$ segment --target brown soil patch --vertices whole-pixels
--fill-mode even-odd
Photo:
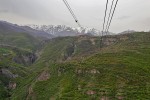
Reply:
[[[91,95],[97,94],[96,93],[96,92],[92,90],[88,90],[86,93],[86,94]]]
[[[108,97],[104,96],[99,99],[101,100],[109,100]]]
[[[16,89],[17,84],[14,82],[9,82],[9,89]]]
[[[123,100],[125,98],[122,96],[117,96],[117,99],[119,100]]]
[[[43,71],[37,79],[37,81],[45,81],[49,79],[50,77],[50,73],[47,71]]]
[[[26,100],[36,100],[36,97],[34,92],[33,91],[32,87],[31,85],[28,89],[28,94]]]

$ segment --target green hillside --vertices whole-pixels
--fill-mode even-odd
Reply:
[[[0,61],[0,100],[2,99],[3,100],[10,97],[14,90],[19,86],[18,83],[20,79],[22,79],[30,73],[31,73],[29,69],[30,69],[29,66],[33,64],[37,58],[36,52],[42,47],[44,40],[46,40],[46,38],[38,36],[36,37],[31,34],[23,32],[18,32],[21,31],[25,31],[20,28],[18,28],[12,25],[12,24],[0,22]],[[32,33],[35,34],[37,33]]]
[[[33,50],[32,51],[37,49],[41,41],[41,40],[30,35],[26,33],[22,33],[12,32],[13,33],[0,32],[0,45],[8,45],[17,47],[22,48],[29,50]]]
[[[0,46],[0,99],[9,97],[11,94],[11,90],[12,90],[16,88],[15,84],[16,86],[16,79],[25,77],[29,72],[28,68],[27,68],[31,63],[29,56],[33,54],[32,53],[28,51],[26,51],[16,48],[8,46],[7,47],[3,46]]]
[[[150,57],[150,33],[134,33],[130,34],[111,36],[103,37],[103,44],[101,49],[99,49],[99,38],[97,37],[82,36],[78,37],[71,37],[57,38],[49,41],[40,53],[40,58],[34,63],[30,69],[31,73],[27,75],[24,79],[19,79],[17,84],[19,85],[12,93],[11,99],[14,100],[49,100],[150,100],[150,65],[149,61]]]
[[[42,54],[40,58],[41,61],[45,61],[50,63],[55,62],[61,62],[71,59],[69,58],[73,58],[77,56],[80,57],[86,55],[87,55],[94,52],[99,46],[99,38],[97,37],[85,36],[82,36],[78,37],[65,37],[55,38],[49,41],[46,45],[41,52],[42,52]]]

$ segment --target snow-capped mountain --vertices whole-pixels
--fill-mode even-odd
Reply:
[[[93,28],[78,28],[80,27],[76,28],[70,27],[63,25],[56,25],[58,26],[50,25],[26,25],[34,29],[46,32],[50,34],[52,34],[57,37],[58,36],[73,36],[80,35],[89,34],[95,36],[101,35],[102,34],[101,31],[98,30]],[[111,32],[110,34],[112,34]]]

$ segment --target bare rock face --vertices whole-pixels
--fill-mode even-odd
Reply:
[[[2,69],[0,69],[0,75],[2,75]]]
[[[21,55],[17,56],[12,59],[13,61],[19,64],[29,65],[34,63],[37,58],[35,54],[29,54],[25,55]]]
[[[17,84],[14,82],[9,82],[8,88],[11,89],[16,89]]]
[[[90,39],[91,42],[94,46],[96,44],[95,39]]]
[[[81,90],[81,85],[78,85],[78,90]]]
[[[113,44],[119,41],[125,41],[129,39],[129,37],[124,35],[119,35],[121,36],[113,37],[104,37],[103,40],[103,45],[108,46]]]
[[[129,39],[130,38],[126,36],[122,36],[120,39],[121,41],[125,41]]]
[[[123,100],[125,98],[122,96],[117,96],[117,99],[119,100]]]
[[[76,73],[78,74],[82,74],[83,73],[82,69],[76,69]]]
[[[95,69],[76,69],[75,73],[76,72],[78,74],[86,74],[84,73],[93,74],[100,74],[99,70]]]
[[[65,69],[60,67],[58,70],[58,76],[61,76],[62,73],[64,73]]]
[[[50,73],[47,71],[43,71],[37,79],[37,81],[45,81],[49,79],[50,77]]]
[[[107,37],[103,39],[103,44],[107,46],[108,46],[115,43],[117,40],[117,38]]]
[[[72,58],[71,57],[74,53],[75,49],[75,45],[76,44],[73,43],[69,44],[66,48],[64,55],[64,60],[68,60]]]
[[[30,86],[28,90],[29,94],[32,94],[33,92],[33,90],[31,86]]]
[[[95,74],[100,73],[97,69],[94,69],[90,70],[91,75],[92,74]]]
[[[16,75],[11,72],[7,69],[1,69],[0,73],[8,77],[9,78],[17,78],[19,76],[17,75]]]
[[[92,90],[89,90],[85,93],[88,95],[92,95],[96,94],[96,92]]]
[[[30,87],[29,85],[28,90],[28,94],[25,100],[36,100],[36,96],[31,85]]]
[[[104,96],[99,99],[101,100],[109,100],[109,98],[105,96]]]

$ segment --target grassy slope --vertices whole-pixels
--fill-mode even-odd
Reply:
[[[8,97],[9,95],[10,93],[11,95],[11,90],[10,90],[7,88],[6,88],[9,84],[10,80],[12,82],[16,82],[16,80],[22,77],[22,78],[28,74],[29,73],[29,69],[22,63],[22,64],[15,63],[13,60],[14,57],[19,56],[21,60],[22,58],[23,60],[22,55],[27,55],[31,53],[32,52],[27,51],[17,48],[5,46],[0,46],[0,71],[1,69],[5,69],[9,70],[12,74],[16,75],[20,76],[19,77],[15,79],[15,78],[6,77],[6,75],[0,74],[0,99],[2,99],[3,97],[3,99]]]
[[[77,61],[75,60],[63,63],[54,63],[55,61],[59,61],[63,59],[63,54],[66,49],[65,47],[68,42],[72,41],[72,38],[66,38],[60,39],[56,42],[50,42],[45,48],[42,56],[40,60],[34,65],[33,69],[35,73],[33,73],[27,77],[27,80],[24,80],[13,94],[12,99],[16,100],[17,99],[25,99],[28,94],[28,87],[32,85],[32,95],[30,95],[30,99],[34,99],[39,100],[43,99],[46,100],[50,99],[75,100],[97,100],[107,98],[111,100],[115,100],[123,98],[127,100],[145,100],[150,99],[150,65],[149,61],[150,57],[150,33],[136,33],[128,35],[128,40],[119,42],[113,45],[104,48],[99,52],[83,60]],[[43,81],[36,81],[39,74],[45,70],[48,70],[50,74],[50,79]],[[86,51],[88,48],[80,48],[79,44],[82,42],[77,42],[77,47],[74,53],[73,57],[77,55],[78,58],[83,52],[81,51]],[[97,48],[98,42],[96,47],[90,46],[89,48]],[[78,40],[73,40],[74,43]],[[89,47],[88,45],[81,45]]]
[[[64,37],[60,38],[57,38],[52,40],[47,44],[46,45],[42,51],[41,50],[42,54],[41,57],[36,62],[31,69],[31,70],[33,73],[27,76],[25,81],[24,79],[22,80],[18,80],[22,82],[19,83],[20,88],[19,86],[14,92],[13,96],[12,96],[14,100],[17,99],[22,99],[27,97],[28,93],[28,88],[35,83],[36,79],[43,70],[45,70],[45,67],[49,67],[52,64],[56,62],[61,62],[65,61],[65,57],[64,57],[67,52],[70,52],[66,49],[70,48],[71,45],[71,48],[73,43],[74,45],[74,42],[77,42],[78,43],[76,43],[75,43],[77,47],[76,46],[76,51],[70,56],[78,55],[80,51],[80,54],[84,52],[84,51],[89,52],[88,50],[90,49],[87,48],[93,48],[90,46],[86,48],[85,49],[82,49],[81,44],[82,45],[84,44],[80,42],[78,42],[78,38],[76,37]],[[91,42],[87,42],[90,43],[87,45],[91,45]],[[88,40],[84,40],[81,42],[86,41]],[[18,90],[19,92],[20,95],[18,95]],[[83,50],[77,50],[80,49],[81,49]],[[88,38],[90,38],[89,36]],[[79,47],[80,45],[80,48]],[[76,52],[77,51],[79,52]]]
[[[27,57],[28,55],[33,54],[30,52],[34,52],[41,47],[41,41],[44,40],[39,37],[40,38],[36,38],[26,33],[10,32],[0,30],[0,70],[3,69],[9,70],[12,73],[19,76],[19,78],[15,79],[6,77],[6,75],[1,74],[0,77],[0,99],[5,98],[9,96],[10,93],[11,95],[11,90],[8,89],[8,85],[10,81],[13,82],[21,82],[17,80],[21,79],[20,78],[25,76],[31,71],[25,66],[30,64],[27,64],[24,57],[23,56]],[[13,60],[15,58],[16,58],[21,61],[18,61],[23,63],[21,64],[15,63]]]
[[[5,33],[1,32],[0,33],[0,44],[8,45],[22,48],[29,50],[36,50],[36,49],[40,42],[40,39],[36,39],[36,38],[26,33],[14,33],[16,32],[9,33],[3,32]]]
[[[86,36],[83,36],[79,37],[66,37],[56,38],[50,41],[45,47],[42,52],[41,58],[40,60],[44,59],[43,60],[50,63],[55,62],[62,62],[66,60],[67,60],[67,58],[71,57],[73,58],[78,56],[79,57],[86,55],[87,55],[94,52],[93,50],[96,50],[98,48],[99,44],[99,38],[95,37]],[[92,39],[95,44],[93,46],[92,41]]]

